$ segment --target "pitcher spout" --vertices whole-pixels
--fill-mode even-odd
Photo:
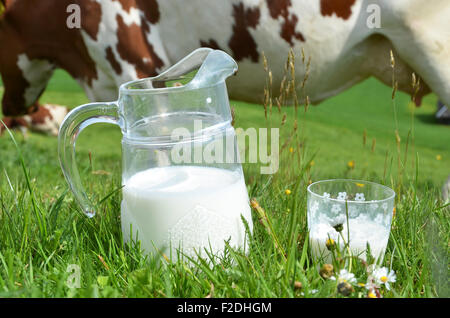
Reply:
[[[238,68],[236,61],[232,57],[226,53],[222,51],[218,50],[211,50],[203,62],[197,73],[194,78],[188,85],[194,88],[197,88],[215,85],[225,81],[229,76],[233,75],[237,72]]]

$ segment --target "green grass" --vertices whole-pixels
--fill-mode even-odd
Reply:
[[[58,163],[56,138],[30,133],[25,137],[14,131],[18,149],[7,133],[0,137],[0,297],[204,297],[211,293],[216,297],[344,297],[336,293],[336,282],[322,279],[307,247],[306,187],[310,181],[339,177],[361,178],[383,183],[396,189],[402,186],[384,265],[396,270],[397,280],[391,291],[383,291],[383,297],[448,297],[448,253],[449,231],[448,210],[440,198],[440,188],[450,172],[450,128],[433,123],[436,96],[428,96],[420,109],[411,108],[407,95],[399,94],[397,98],[398,131],[401,138],[402,177],[399,177],[393,108],[391,104],[391,90],[374,80],[368,80],[316,107],[311,106],[305,115],[302,109],[298,118],[302,147],[291,143],[294,152],[284,151],[279,172],[273,176],[259,176],[254,165],[243,164],[250,197],[255,197],[273,223],[273,232],[267,232],[255,210],[253,216],[255,227],[248,256],[231,249],[221,263],[209,266],[202,262],[192,268],[180,262],[169,263],[146,259],[136,246],[123,247],[120,226],[120,192],[113,192],[120,187],[121,159],[120,131],[118,127],[100,124],[83,131],[77,143],[77,159],[84,184],[96,203],[114,193],[100,204],[97,216],[90,220],[80,213],[66,184]],[[83,92],[67,74],[58,71],[41,100],[73,107],[88,102]],[[280,126],[281,117],[275,108],[269,121],[265,120],[262,106],[232,101],[236,111],[236,128]],[[71,263],[81,268],[81,289],[70,289],[66,283]],[[291,107],[286,110],[288,121],[282,128],[282,143],[291,129],[295,110]],[[365,280],[364,266],[357,261],[353,271],[361,283]],[[274,236],[286,252],[287,261],[274,246]],[[356,287],[352,297],[366,297],[366,290]],[[302,289],[294,289],[293,281],[302,282]],[[346,166],[352,159],[355,163],[354,170]],[[110,174],[92,174],[102,169]],[[376,141],[375,150],[371,150],[373,137]],[[362,144],[365,130],[368,142]],[[284,193],[286,189],[293,191],[289,196]],[[414,133],[414,138],[408,138],[409,132]]]

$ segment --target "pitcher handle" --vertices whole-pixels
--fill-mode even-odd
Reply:
[[[91,103],[80,106],[72,110],[65,118],[59,130],[58,143],[58,149],[60,164],[66,179],[74,195],[75,199],[88,217],[93,217],[95,213],[94,205],[88,197],[82,185],[78,169],[76,165],[75,154],[75,146],[77,138],[83,129],[95,123],[109,123],[119,125],[118,106],[117,102],[109,103]]]

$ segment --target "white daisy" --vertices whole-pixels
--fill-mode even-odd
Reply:
[[[335,218],[331,220],[330,224],[333,228],[334,227],[337,225],[342,224],[342,225],[346,222],[346,218],[345,215],[342,214],[335,217]]]
[[[365,201],[364,193],[356,193],[355,200],[356,201]]]
[[[325,192],[324,191],[323,196],[325,199],[329,199],[330,197],[330,193]]]
[[[346,200],[347,198],[347,193],[345,192],[339,192],[337,198],[337,200]]]
[[[387,290],[390,290],[390,283],[392,283],[396,282],[396,275],[394,271],[392,270],[389,271],[387,267],[382,267],[374,270],[372,276],[373,274],[374,281],[375,283],[380,285],[384,284]]]
[[[379,289],[380,287],[375,281],[373,276],[371,275],[369,275],[366,284],[364,286],[367,290],[372,291],[376,290],[374,289]]]
[[[339,283],[346,282],[350,284],[354,284],[356,283],[356,279],[354,274],[347,271],[348,270],[343,269],[342,268],[337,276],[338,277],[337,279]],[[332,280],[336,280],[336,277],[332,276],[334,277],[329,278]]]
[[[326,225],[324,224],[328,225],[332,223],[332,219],[326,215],[322,213],[319,213],[318,216],[318,223],[322,224]]]

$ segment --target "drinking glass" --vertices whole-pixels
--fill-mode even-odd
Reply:
[[[395,192],[388,187],[372,182],[358,180],[336,179],[315,182],[308,186],[307,209],[308,228],[313,256],[318,259],[322,259],[329,263],[331,259],[331,253],[327,246],[334,244],[341,249],[348,245],[353,256],[359,256],[366,261],[366,247],[370,246],[371,255],[378,261],[382,261],[389,238],[391,223],[393,215]]]

